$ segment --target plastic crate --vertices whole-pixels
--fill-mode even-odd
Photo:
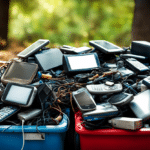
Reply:
[[[135,149],[142,150],[149,149],[150,133],[150,129],[148,128],[143,128],[137,131],[133,131],[120,129],[102,129],[92,130],[88,130],[81,124],[82,120],[82,116],[81,112],[77,112],[75,115],[75,131],[78,133],[80,141],[80,146],[81,150],[123,150],[131,150]]]
[[[37,132],[36,127],[37,126],[30,126],[24,125],[24,129],[25,137],[26,140],[25,141],[24,150],[33,150],[31,149],[40,150],[63,150],[64,148],[64,144],[66,132],[68,129],[68,119],[66,115],[63,115],[63,118],[59,125],[54,125],[38,126],[38,129],[40,133]],[[18,126],[0,125],[0,150],[21,150],[23,142],[22,130],[22,126]],[[66,109],[65,113],[69,116],[70,110],[71,109]],[[41,138],[41,134],[40,134],[41,132],[44,136],[44,139]]]

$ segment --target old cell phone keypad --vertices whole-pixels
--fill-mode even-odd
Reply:
[[[110,93],[114,93],[122,91],[122,87],[123,89],[122,84],[118,83],[119,84],[113,84],[115,85],[111,86],[104,84],[91,85],[87,85],[86,87],[90,93],[95,94],[103,94]]]
[[[92,90],[99,91],[99,90],[103,90],[103,87],[99,85],[91,85]]]
[[[118,84],[111,86],[109,86],[104,84],[103,86],[101,85],[91,85],[92,90],[97,91],[103,90],[101,91],[108,90],[114,90],[120,87],[120,85],[116,85]]]
[[[107,85],[103,88],[106,90],[113,90],[117,89],[118,85],[109,86]]]
[[[19,109],[19,107],[13,106],[6,106],[0,109],[0,122],[4,121],[5,120],[9,117],[16,113]]]

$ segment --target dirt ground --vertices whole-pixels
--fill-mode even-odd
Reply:
[[[0,61],[7,61],[13,58],[16,58],[18,53],[26,48],[22,46],[20,46],[16,43],[12,43],[7,47],[8,48],[4,50],[0,50]]]
[[[17,42],[14,42],[10,44],[6,49],[2,50],[0,50],[0,67],[6,64],[3,63],[5,62],[3,61],[8,61],[14,58],[17,58],[17,54],[25,49],[25,47],[18,45]]]

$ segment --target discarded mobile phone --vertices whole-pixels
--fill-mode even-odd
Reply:
[[[86,54],[78,54],[74,55],[76,54],[72,55],[74,54],[71,55],[67,54],[63,55],[63,66],[66,73],[72,73],[87,72],[93,70],[95,68],[100,68],[100,63],[97,53],[90,53]]]
[[[131,52],[132,54],[141,55],[149,58],[150,60],[150,42],[146,41],[132,41],[131,46]]]
[[[30,56],[40,50],[40,49],[48,44],[49,44],[50,41],[46,39],[40,39],[38,40],[24,50],[17,55],[17,56],[22,58],[26,58]]]
[[[89,44],[94,47],[101,51],[102,52],[106,54],[111,54],[124,52],[124,50],[120,47],[113,44],[107,41],[103,40],[91,40],[93,41],[89,41]]]
[[[96,109],[96,104],[93,98],[92,99],[92,95],[88,92],[86,88],[82,88],[76,91],[72,92],[72,95],[78,107],[81,111],[88,111]]]
[[[109,103],[102,103],[98,105],[97,104],[96,110],[94,110],[82,113],[82,116],[84,120],[90,121],[94,121],[103,119],[107,117],[117,116],[116,115],[118,114],[118,110],[116,106],[112,105]]]
[[[27,107],[31,106],[33,102],[37,92],[37,88],[33,86],[28,85],[24,85],[13,83],[9,83],[7,84],[2,96],[1,100],[5,103],[7,103],[11,105],[16,105],[22,107]]]
[[[139,72],[148,71],[149,69],[149,68],[137,60],[133,58],[127,58],[129,59],[125,59],[126,64],[132,69],[135,71]]]
[[[116,93],[122,91],[123,88],[121,83],[111,85],[109,84],[104,83],[106,84],[97,84],[87,85],[86,87],[88,91],[92,94],[103,94],[112,93]]]
[[[121,54],[120,57],[123,58],[133,58],[141,60],[147,60],[149,58],[144,56],[139,55],[129,54]]]
[[[134,97],[133,98],[133,94],[125,93],[121,92],[123,93],[118,93],[111,96],[108,100],[108,102],[112,104],[117,106],[121,106],[127,104],[131,101],[132,101]]]

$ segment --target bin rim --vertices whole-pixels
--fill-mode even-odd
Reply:
[[[43,132],[47,133],[45,132],[58,133],[56,132],[60,133],[65,132],[67,131],[69,127],[68,125],[69,121],[68,118],[70,110],[68,108],[65,112],[67,113],[65,114],[63,114],[63,118],[59,124],[57,125],[50,125],[38,126],[36,130],[36,125],[25,125],[23,126],[24,132],[37,132],[40,131],[38,132]],[[3,131],[4,133],[9,132],[22,132],[22,127],[20,124],[19,126],[15,125],[0,125],[0,130],[1,134]],[[38,131],[37,130],[38,128]]]
[[[102,136],[100,135],[104,136],[107,135],[105,136],[110,135],[125,135],[127,136],[132,135],[130,136],[137,135],[150,135],[150,128],[142,128],[138,130],[134,131],[130,130],[118,129],[110,128],[112,129],[102,129],[90,130],[86,129],[82,123],[83,117],[82,119],[82,114],[81,112],[77,112],[76,114],[75,112],[75,130],[79,135],[84,136],[89,136],[87,135],[92,136],[92,135],[95,136],[95,135]]]

